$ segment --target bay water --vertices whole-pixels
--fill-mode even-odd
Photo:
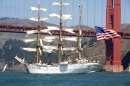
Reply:
[[[96,72],[85,74],[55,74],[57,75],[53,74],[51,75],[47,74],[43,75],[44,74],[27,74],[21,71],[6,71],[4,72],[0,72],[0,86],[130,86],[130,73],[126,72],[119,73],[105,72]]]

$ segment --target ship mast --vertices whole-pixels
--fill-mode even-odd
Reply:
[[[52,5],[59,6],[60,7],[60,11],[59,14],[56,14],[54,13],[49,15],[50,17],[57,17],[60,18],[60,24],[59,24],[59,27],[48,27],[48,29],[50,29],[50,30],[59,30],[59,40],[58,40],[58,63],[60,63],[61,62],[61,58],[62,58],[62,50],[64,50],[64,48],[62,46],[64,46],[62,45],[62,31],[72,32],[72,29],[67,29],[67,28],[65,28],[63,29],[63,27],[62,27],[62,22],[63,20],[68,20],[71,19],[71,15],[66,14],[66,15],[62,14],[62,6],[66,6],[69,5],[69,3],[63,3],[62,0],[60,0],[60,2],[54,2]],[[63,48],[63,49],[62,48]]]
[[[39,52],[40,46],[40,40],[39,42],[40,36],[40,0],[39,0],[38,5],[38,25],[37,29],[38,31],[37,36],[37,40],[36,53],[36,63],[40,62],[39,61],[39,59],[40,53],[39,55],[40,50]]]
[[[59,38],[58,51],[58,63],[62,62],[61,61],[62,53],[61,55],[62,42],[61,38],[62,34],[62,0],[60,0],[60,5],[61,3],[60,10],[60,31]]]
[[[77,43],[78,53],[78,59],[81,59],[81,26],[80,28],[81,24],[82,16],[81,17],[82,13],[82,9],[83,7],[80,3],[79,9],[80,15],[79,20],[78,33]]]
[[[44,40],[40,38],[40,32],[42,32],[49,33],[50,35],[50,31],[46,29],[41,30],[40,23],[40,21],[45,21],[49,19],[47,18],[41,18],[40,15],[40,11],[44,11],[47,12],[47,9],[45,8],[40,8],[40,0],[38,2],[38,6],[36,7],[31,7],[31,9],[32,11],[30,12],[37,11],[38,13],[38,14],[37,18],[29,18],[29,20],[35,21],[39,22],[37,24],[37,29],[35,30],[31,30],[27,31],[26,30],[27,34],[32,34],[37,33],[37,36],[35,40],[35,38],[31,39],[25,39],[22,41],[26,42],[30,42],[34,41],[38,42],[36,44],[35,50],[34,48],[22,48],[23,50],[36,52],[35,61],[37,63],[38,63],[40,59],[40,55],[42,55],[41,47],[42,49],[43,47],[43,45],[42,40]],[[45,49],[44,51],[46,51]]]

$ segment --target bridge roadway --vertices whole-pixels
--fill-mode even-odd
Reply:
[[[26,31],[31,30],[36,30],[37,28],[38,27],[30,26],[20,26],[14,25],[0,24],[0,32],[6,32],[19,33],[26,33]],[[87,30],[83,29],[85,30],[82,30],[82,36],[85,37],[95,37],[96,35],[96,34],[95,30],[85,29]],[[130,33],[124,32],[117,32],[121,35],[122,39],[130,39]],[[72,34],[68,32],[63,32],[62,35],[67,36],[76,36],[76,34]],[[51,31],[52,35],[58,35],[59,33],[59,31],[54,30],[56,31]],[[75,29],[74,32],[76,33],[79,31]],[[48,29],[46,28],[41,28],[44,29]],[[41,34],[45,34],[47,33],[43,33]]]

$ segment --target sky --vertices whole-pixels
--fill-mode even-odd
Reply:
[[[62,0],[63,2],[67,2],[71,4],[68,6],[63,7],[63,14],[72,14],[72,20],[63,21],[63,25],[66,26],[71,26],[78,25],[79,23],[79,6],[81,2],[83,6],[82,15],[82,24],[85,25],[92,27],[97,26],[105,27],[106,25],[106,1],[108,0]],[[33,17],[37,17],[37,12],[32,12],[31,14],[31,10],[30,7],[33,6],[37,6],[38,2],[38,0],[0,0],[0,18],[7,17],[13,18],[26,19]],[[55,6],[52,5],[53,2],[58,2],[61,0],[41,0],[40,5],[42,8],[46,8],[49,10],[46,12],[41,12],[41,17],[48,17],[48,15],[52,13],[56,13],[59,14],[59,7]],[[121,0],[122,3],[121,4],[122,9],[121,18],[121,23],[130,23],[130,16],[129,18],[130,12],[130,0]],[[50,19],[45,22],[56,24],[59,25],[59,19],[57,18],[48,18]]]

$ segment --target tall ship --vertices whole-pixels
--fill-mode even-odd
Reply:
[[[89,73],[93,71],[98,67],[99,63],[95,62],[88,62],[84,60],[83,59],[81,52],[82,52],[81,44],[82,36],[82,32],[80,28],[82,16],[82,5],[79,6],[80,10],[79,25],[78,29],[78,33],[76,37],[70,37],[68,36],[64,37],[62,36],[62,32],[68,32],[72,34],[76,34],[77,33],[73,32],[74,28],[70,28],[64,27],[63,28],[62,21],[66,21],[73,18],[72,17],[72,16],[68,14],[62,14],[62,8],[63,6],[67,6],[70,4],[68,3],[62,2],[62,0],[59,1],[61,2],[54,2],[52,5],[61,7],[60,8],[60,10],[59,14],[54,13],[49,15],[51,17],[56,17],[60,19],[59,26],[47,26],[47,29],[39,29],[41,28],[40,21],[44,21],[48,19],[49,18],[41,18],[40,15],[40,11],[46,11],[48,10],[44,8],[40,8],[40,2],[38,3],[38,7],[31,7],[32,11],[38,11],[38,18],[30,18],[30,20],[37,21],[38,23],[37,30],[35,30],[27,31],[27,34],[31,34],[36,33],[37,37],[32,39],[31,38],[27,39],[23,39],[24,42],[32,42],[36,41],[36,43],[37,43],[35,48],[20,48],[23,50],[36,52],[36,54],[33,58],[35,57],[35,62],[30,63],[25,60],[20,58],[17,56],[14,58],[20,62],[24,71],[24,72],[34,74],[61,74],[78,73]],[[43,63],[40,59],[43,52],[43,51],[45,52],[52,53],[54,49],[56,52],[57,50],[57,63],[53,63],[49,64],[47,63]],[[75,58],[75,61],[71,61],[70,58],[66,57],[67,59],[68,60],[63,60],[63,53],[66,52],[72,52],[72,51],[76,52],[78,54]],[[72,47],[64,46],[63,41],[64,40],[74,41],[78,44],[77,45],[76,47]],[[46,45],[45,46],[44,41],[49,42],[58,39],[58,43],[57,46],[50,45]],[[59,31],[59,36],[53,36],[50,31],[53,31],[51,30],[55,30]],[[51,34],[49,35],[44,35],[44,39],[42,35],[40,34],[44,32],[45,33]]]

